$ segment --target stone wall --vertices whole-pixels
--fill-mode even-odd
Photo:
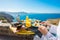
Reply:
[[[51,22],[49,23],[55,24],[53,25],[58,25],[60,19],[49,19],[47,20]]]

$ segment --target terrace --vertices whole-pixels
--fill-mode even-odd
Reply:
[[[32,30],[31,31],[25,31],[25,30],[22,30],[23,32],[17,32],[16,33],[14,32],[16,30],[17,26],[15,26],[14,24],[19,23],[21,21],[22,23],[24,23],[24,21],[21,21],[21,20],[19,21],[19,19],[18,19],[19,22],[15,22],[13,23],[13,17],[12,16],[9,16],[7,17],[7,14],[3,13],[0,14],[0,21],[3,21],[0,23],[0,39],[2,39],[2,40],[8,40],[9,39],[9,40],[33,40],[33,37],[34,37],[35,33],[31,32]],[[52,24],[54,24],[54,25],[58,25],[58,23],[60,19],[48,19],[48,21],[50,21]],[[31,26],[31,24],[29,23],[29,25],[26,25],[29,26],[29,25]],[[27,20],[29,20],[29,18],[26,18]],[[13,24],[14,26],[12,26]],[[18,25],[19,26],[20,24]],[[39,35],[40,33],[39,34],[37,33]],[[32,20],[30,22],[31,22]],[[29,34],[27,35],[27,34]],[[26,22],[26,21],[25,21]]]

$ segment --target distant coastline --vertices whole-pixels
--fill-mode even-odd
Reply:
[[[20,12],[7,12],[5,13],[9,14],[13,16],[15,21],[16,21],[16,17],[19,16],[20,18],[20,20],[25,20],[26,16],[29,16],[29,18],[34,19],[42,20],[43,22],[43,20],[52,19],[60,18],[60,13],[32,13]]]

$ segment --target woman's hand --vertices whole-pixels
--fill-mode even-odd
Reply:
[[[48,32],[47,28],[44,26],[39,26],[38,29],[43,35],[46,35]]]

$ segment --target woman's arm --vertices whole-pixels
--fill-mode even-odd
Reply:
[[[37,29],[44,35],[45,38],[46,36],[47,40],[56,40],[59,39],[55,36],[49,31],[47,29],[45,26],[41,26]],[[53,32],[52,29],[51,31]],[[55,33],[55,32],[54,31],[54,33]]]
[[[57,36],[55,36],[49,32],[44,36],[48,39],[46,40],[58,40]]]

